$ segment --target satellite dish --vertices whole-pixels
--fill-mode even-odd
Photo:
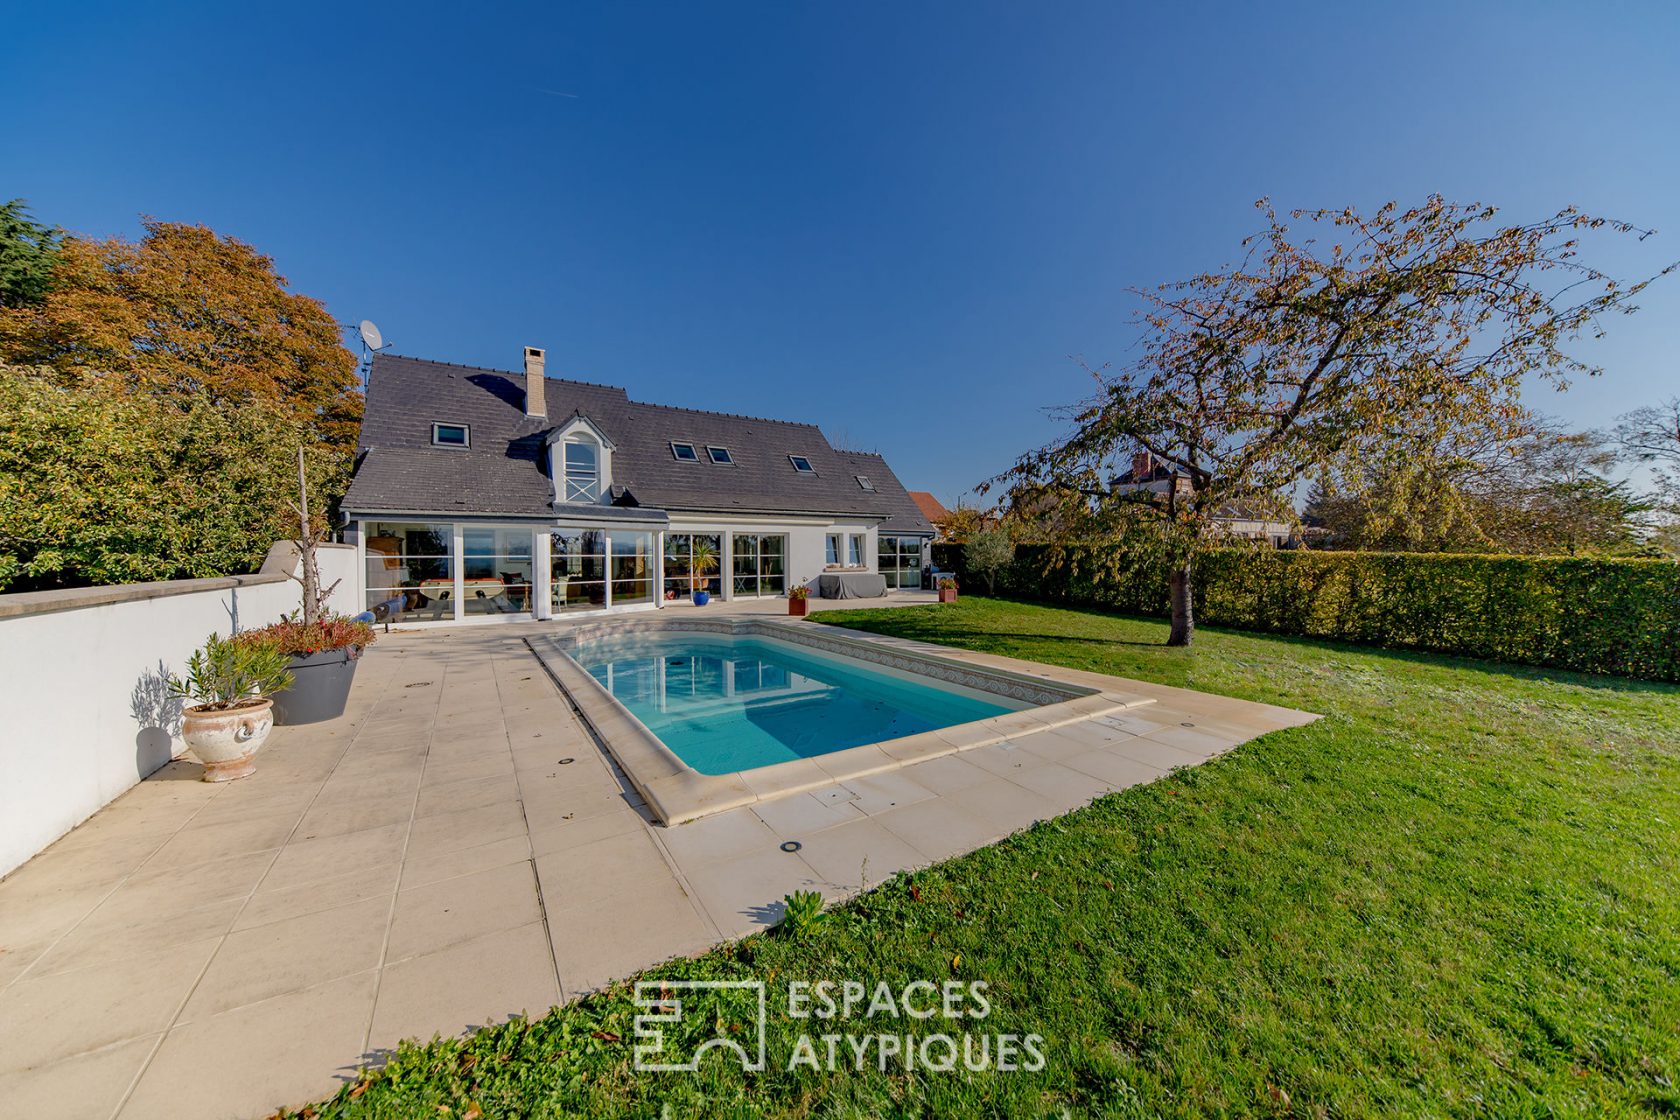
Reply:
[[[384,345],[382,335],[377,326],[372,321],[364,320],[359,323],[359,331],[361,339],[370,350],[377,351]]]

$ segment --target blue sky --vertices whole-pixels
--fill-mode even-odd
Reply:
[[[1257,221],[1251,202],[1266,194],[1283,207],[1414,201],[1433,190],[1530,218],[1571,203],[1661,231],[1645,244],[1606,243],[1591,258],[1632,276],[1680,255],[1680,4],[1089,4],[1059,3],[801,4],[287,6],[40,4],[9,13],[0,61],[0,197],[26,196],[39,217],[78,232],[135,234],[138,214],[205,223],[270,252],[296,289],[323,299],[340,320],[374,319],[400,353],[511,369],[525,344],[547,346],[550,373],[619,384],[641,399],[818,422],[836,439],[886,453],[905,482],[950,500],[1056,430],[1043,408],[1082,396],[1088,383],[1070,356],[1124,361],[1131,336],[1127,291],[1222,264]],[[1607,367],[1604,378],[1532,402],[1581,426],[1680,390],[1680,277],[1671,277],[1583,354]]]

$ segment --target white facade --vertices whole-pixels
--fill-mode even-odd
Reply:
[[[831,571],[881,572],[882,540],[877,521],[805,515],[678,514],[657,528],[609,520],[604,507],[602,519],[562,519],[550,524],[483,518],[444,521],[415,517],[360,517],[346,534],[356,548],[357,604],[408,624],[519,621],[594,612],[657,609],[690,598],[691,589],[707,590],[725,600],[782,596],[792,586],[815,590],[818,576]],[[927,562],[925,534],[888,537],[907,542],[888,551],[897,555],[888,586],[920,586],[920,572]],[[695,538],[708,542],[717,560],[704,571],[682,563]],[[770,538],[756,554],[748,555],[754,538]],[[830,563],[830,537],[836,538],[838,563]]]

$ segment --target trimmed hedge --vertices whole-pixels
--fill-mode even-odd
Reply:
[[[1313,637],[1672,682],[1680,680],[1680,563],[1663,560],[1337,552],[1242,548],[1212,551],[1198,561],[1195,573],[1196,621],[1215,626]],[[1107,558],[1094,546],[1018,546],[1014,563],[997,577],[997,593],[1075,605],[1091,605],[1138,614],[1164,616],[1169,613],[1166,569],[1159,561],[1123,556]],[[980,591],[984,580],[967,576],[960,545],[937,545],[934,563],[957,571],[967,591]]]

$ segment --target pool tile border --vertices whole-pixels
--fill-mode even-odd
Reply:
[[[811,791],[945,755],[996,744],[1021,736],[1153,704],[1153,698],[1133,693],[1107,691],[1059,675],[1054,667],[985,655],[989,664],[980,664],[895,637],[819,630],[809,624],[758,619],[631,618],[578,624],[560,633],[528,637],[528,645],[588,728],[619,765],[661,824],[669,827],[758,802]],[[687,765],[570,655],[582,643],[674,631],[760,636],[793,643],[1034,705],[1021,710],[943,729],[753,769],[750,774],[704,775]]]

